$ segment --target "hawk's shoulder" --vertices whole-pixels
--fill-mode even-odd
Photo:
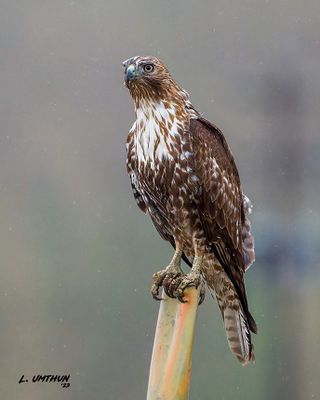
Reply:
[[[238,171],[233,155],[227,142],[224,136],[222,131],[214,124],[202,117],[198,117],[190,120],[190,131],[193,136],[195,144],[200,146],[204,145],[204,147],[211,156],[214,156],[219,166],[234,176],[238,184],[240,185],[240,180]]]

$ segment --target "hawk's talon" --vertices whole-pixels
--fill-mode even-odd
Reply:
[[[175,296],[179,301],[184,303],[187,302],[184,298],[184,291],[189,287],[195,287],[197,290],[199,286],[200,288],[199,301],[199,305],[204,301],[205,295],[205,286],[202,278],[201,275],[193,274],[191,271],[190,274],[186,275],[182,280],[176,290]]]
[[[154,289],[152,285],[151,292],[152,296],[154,300],[159,301],[163,300],[163,298],[159,296],[159,290],[158,289]],[[155,290],[156,292],[157,290],[158,294],[156,294]]]
[[[165,269],[157,272],[153,274],[153,283],[151,289],[151,293],[154,299],[159,300],[163,300],[159,296],[160,288],[162,287],[167,296],[171,298],[176,298],[175,291],[178,286],[182,280],[184,275],[182,271],[177,270],[175,266],[170,265]]]
[[[166,294],[171,298],[176,298],[175,292],[177,287],[180,283],[183,278],[183,277],[182,273],[178,273],[170,280],[167,276],[163,283],[163,287]]]
[[[151,288],[151,292],[154,299],[158,301],[163,299],[159,296],[160,288],[162,287],[165,294],[169,297],[178,299],[182,304],[187,302],[184,295],[184,291],[189,287],[194,287],[197,289],[200,285],[199,305],[202,303],[205,297],[205,288],[203,280],[199,273],[191,272],[187,275],[173,266],[170,265],[165,269],[157,272],[153,274],[153,283]]]
[[[184,299],[184,292],[180,290],[178,291],[176,296],[178,300],[182,303],[187,303],[187,300]]]
[[[165,292],[170,298],[176,298],[175,293],[177,287],[180,283],[182,279],[183,275],[183,274],[179,272],[179,273],[170,274],[166,275],[162,285]]]
[[[174,280],[179,273],[170,266],[165,269],[157,272],[153,274],[153,283],[151,289],[151,293],[154,299],[157,300],[162,300],[164,299],[159,296],[160,288],[163,287],[164,291],[169,297],[173,297],[173,294],[169,290],[172,280]]]

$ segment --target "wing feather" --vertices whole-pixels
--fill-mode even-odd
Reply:
[[[243,202],[243,198],[239,175],[233,156],[221,131],[205,119],[199,118],[190,120],[190,134],[193,146],[195,169],[201,186],[199,202],[199,209],[204,230],[209,241],[213,252],[231,281],[238,295],[252,331],[256,333],[257,327],[249,311],[243,277],[246,266],[244,259],[242,242],[243,226],[246,222]]]

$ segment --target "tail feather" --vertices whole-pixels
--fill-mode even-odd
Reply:
[[[241,309],[236,310],[230,307],[222,308],[219,303],[223,318],[228,342],[230,350],[232,351],[241,363],[241,364],[246,365],[251,361],[255,361],[254,360],[253,346],[251,340],[251,336],[249,328],[248,323]]]
[[[206,279],[212,294],[217,300],[222,315],[227,338],[229,347],[231,351],[238,359],[243,366],[255,360],[251,338],[251,331],[256,331],[256,325],[251,315],[244,312],[242,305],[235,289],[229,278],[220,265],[216,265],[212,269],[212,263],[210,272],[215,271],[213,276],[210,273],[210,279]]]

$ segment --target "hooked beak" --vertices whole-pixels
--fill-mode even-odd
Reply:
[[[128,81],[137,78],[139,75],[139,73],[137,69],[136,68],[135,64],[132,63],[132,59],[129,59],[125,61],[124,60],[123,64],[125,76],[125,80]]]
[[[134,65],[133,64],[129,65],[126,69],[126,79],[129,80],[136,78],[138,75],[138,74]]]

